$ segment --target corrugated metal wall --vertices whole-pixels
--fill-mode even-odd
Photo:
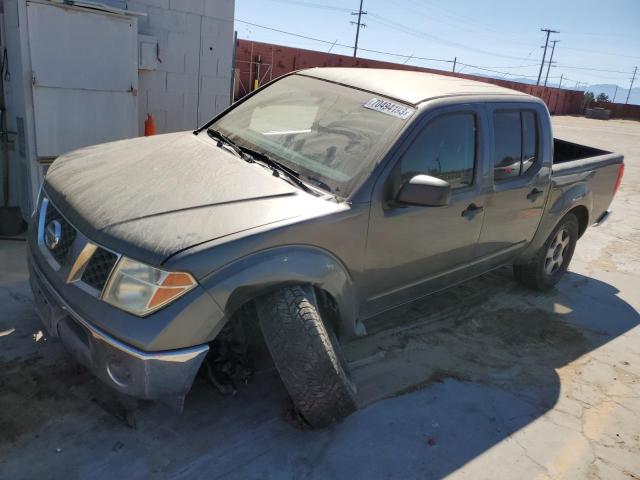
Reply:
[[[640,105],[625,104],[619,103],[611,103],[593,102],[588,105],[591,108],[597,107],[601,107],[611,111],[611,118],[620,118],[633,119],[640,120]]]
[[[236,47],[236,68],[234,77],[236,98],[240,98],[252,90],[256,80],[260,84],[292,71],[311,67],[343,67],[384,68],[419,71],[471,79],[495,84],[530,94],[541,98],[547,105],[552,114],[581,114],[583,109],[584,92],[578,91],[531,85],[515,82],[453,72],[367,59],[355,58],[349,56],[333,54],[245,40],[238,40]]]

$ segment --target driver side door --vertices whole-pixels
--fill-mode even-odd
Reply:
[[[366,317],[461,281],[469,272],[463,267],[474,258],[484,216],[482,186],[481,158],[485,155],[486,146],[480,134],[484,124],[484,111],[481,105],[470,104],[443,109],[430,113],[407,141],[405,150],[398,156],[386,177],[378,181],[373,193],[367,242],[365,271],[367,300],[362,307],[362,315]],[[401,184],[416,174],[424,174],[443,179],[451,185],[451,195],[448,205],[435,207],[406,205],[393,201]]]

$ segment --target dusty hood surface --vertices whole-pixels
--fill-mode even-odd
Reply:
[[[49,169],[45,184],[45,191],[57,208],[85,235],[95,242],[145,262],[160,265],[168,256],[193,245],[268,224],[327,209],[330,203],[303,192],[271,174],[259,165],[250,164],[219,148],[204,133],[197,137],[190,132],[170,134],[120,141],[81,149],[59,157]]]

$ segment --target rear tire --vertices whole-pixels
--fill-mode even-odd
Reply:
[[[342,357],[339,344],[330,327],[322,321],[312,287],[290,286],[279,290],[258,302],[258,315],[263,333],[269,350],[283,382],[298,412],[309,425],[315,428],[325,427],[347,416],[356,410],[356,389],[349,377],[346,363]]]
[[[579,234],[579,225],[577,217],[570,212],[559,222],[543,245],[530,262],[526,264],[514,264],[513,269],[515,278],[526,287],[543,291],[550,289],[560,280],[567,270],[573,255]]]

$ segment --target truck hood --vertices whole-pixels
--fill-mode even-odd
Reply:
[[[190,131],[114,142],[81,149],[59,157],[48,170],[44,190],[56,207],[80,232],[96,243],[147,263],[158,265],[175,253],[201,243],[297,217],[320,215],[339,206],[334,203],[306,193],[272,175],[259,165],[250,164],[219,147],[204,134],[196,136]]]

